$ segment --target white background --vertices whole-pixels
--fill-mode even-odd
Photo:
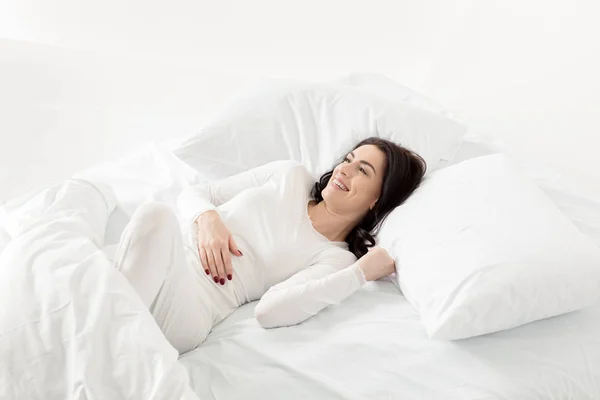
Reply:
[[[592,0],[504,0],[336,1],[319,0],[287,1],[123,0],[0,0],[0,201],[49,182],[68,177],[71,173],[105,159],[114,159],[150,140],[176,137],[195,132],[217,107],[241,86],[261,77],[290,77],[325,80],[353,72],[380,72],[438,101],[477,131],[497,136],[520,154],[589,179],[600,181],[600,161],[596,158],[600,143],[600,3]]]

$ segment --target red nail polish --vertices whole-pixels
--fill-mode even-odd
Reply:
[[[232,280],[232,275],[230,274],[227,275],[228,280]]]
[[[220,280],[220,284],[223,285],[225,284],[225,281],[222,277]]]
[[[211,272],[207,269],[206,268],[205,272],[207,275]]]
[[[219,281],[218,277],[214,276],[216,277],[213,277],[215,283],[218,283]]]

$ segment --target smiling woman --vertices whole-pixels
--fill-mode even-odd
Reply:
[[[295,161],[275,161],[218,181],[192,186],[183,191],[178,202],[184,220],[190,223],[192,235],[183,237],[177,217],[165,204],[148,202],[136,211],[124,232],[116,257],[116,266],[126,277],[148,307],[167,338],[181,353],[191,350],[204,341],[213,326],[243,304],[260,298],[254,313],[260,325],[267,328],[298,324],[333,304],[338,304],[361,288],[366,283],[389,275],[395,271],[394,261],[385,249],[374,246],[373,232],[394,207],[399,205],[415,190],[424,174],[426,166],[422,158],[411,151],[390,141],[374,137],[359,142],[336,166],[316,182],[306,166]]]
[[[332,171],[325,173],[314,186],[312,194],[314,201],[309,207],[309,214],[316,229],[332,240],[344,240],[349,244],[349,249],[358,259],[366,254],[369,247],[376,245],[373,236],[387,215],[395,208],[403,203],[418,186],[422,179],[426,170],[426,163],[418,154],[391,141],[371,136],[357,144]]]

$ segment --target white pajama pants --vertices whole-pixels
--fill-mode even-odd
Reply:
[[[225,288],[231,281],[221,288],[211,281],[212,277],[206,275],[200,264],[197,248],[194,243],[185,242],[176,215],[169,207],[161,203],[149,202],[139,207],[123,233],[115,258],[115,265],[125,276],[149,309],[167,339],[181,354],[194,349],[205,340],[212,327],[232,312],[238,305],[231,288]]]

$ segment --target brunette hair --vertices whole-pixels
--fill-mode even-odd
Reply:
[[[363,140],[354,146],[353,150],[364,145],[374,145],[384,153],[386,158],[386,166],[383,178],[381,195],[374,208],[368,212],[365,216],[346,237],[349,249],[358,259],[367,253],[369,247],[373,247],[375,243],[374,237],[382,223],[390,212],[404,202],[418,187],[426,171],[426,163],[423,158],[416,153],[393,142],[377,137],[370,137]],[[312,189],[311,195],[317,203],[323,201],[322,192],[327,185],[333,173],[333,169],[321,176]]]

